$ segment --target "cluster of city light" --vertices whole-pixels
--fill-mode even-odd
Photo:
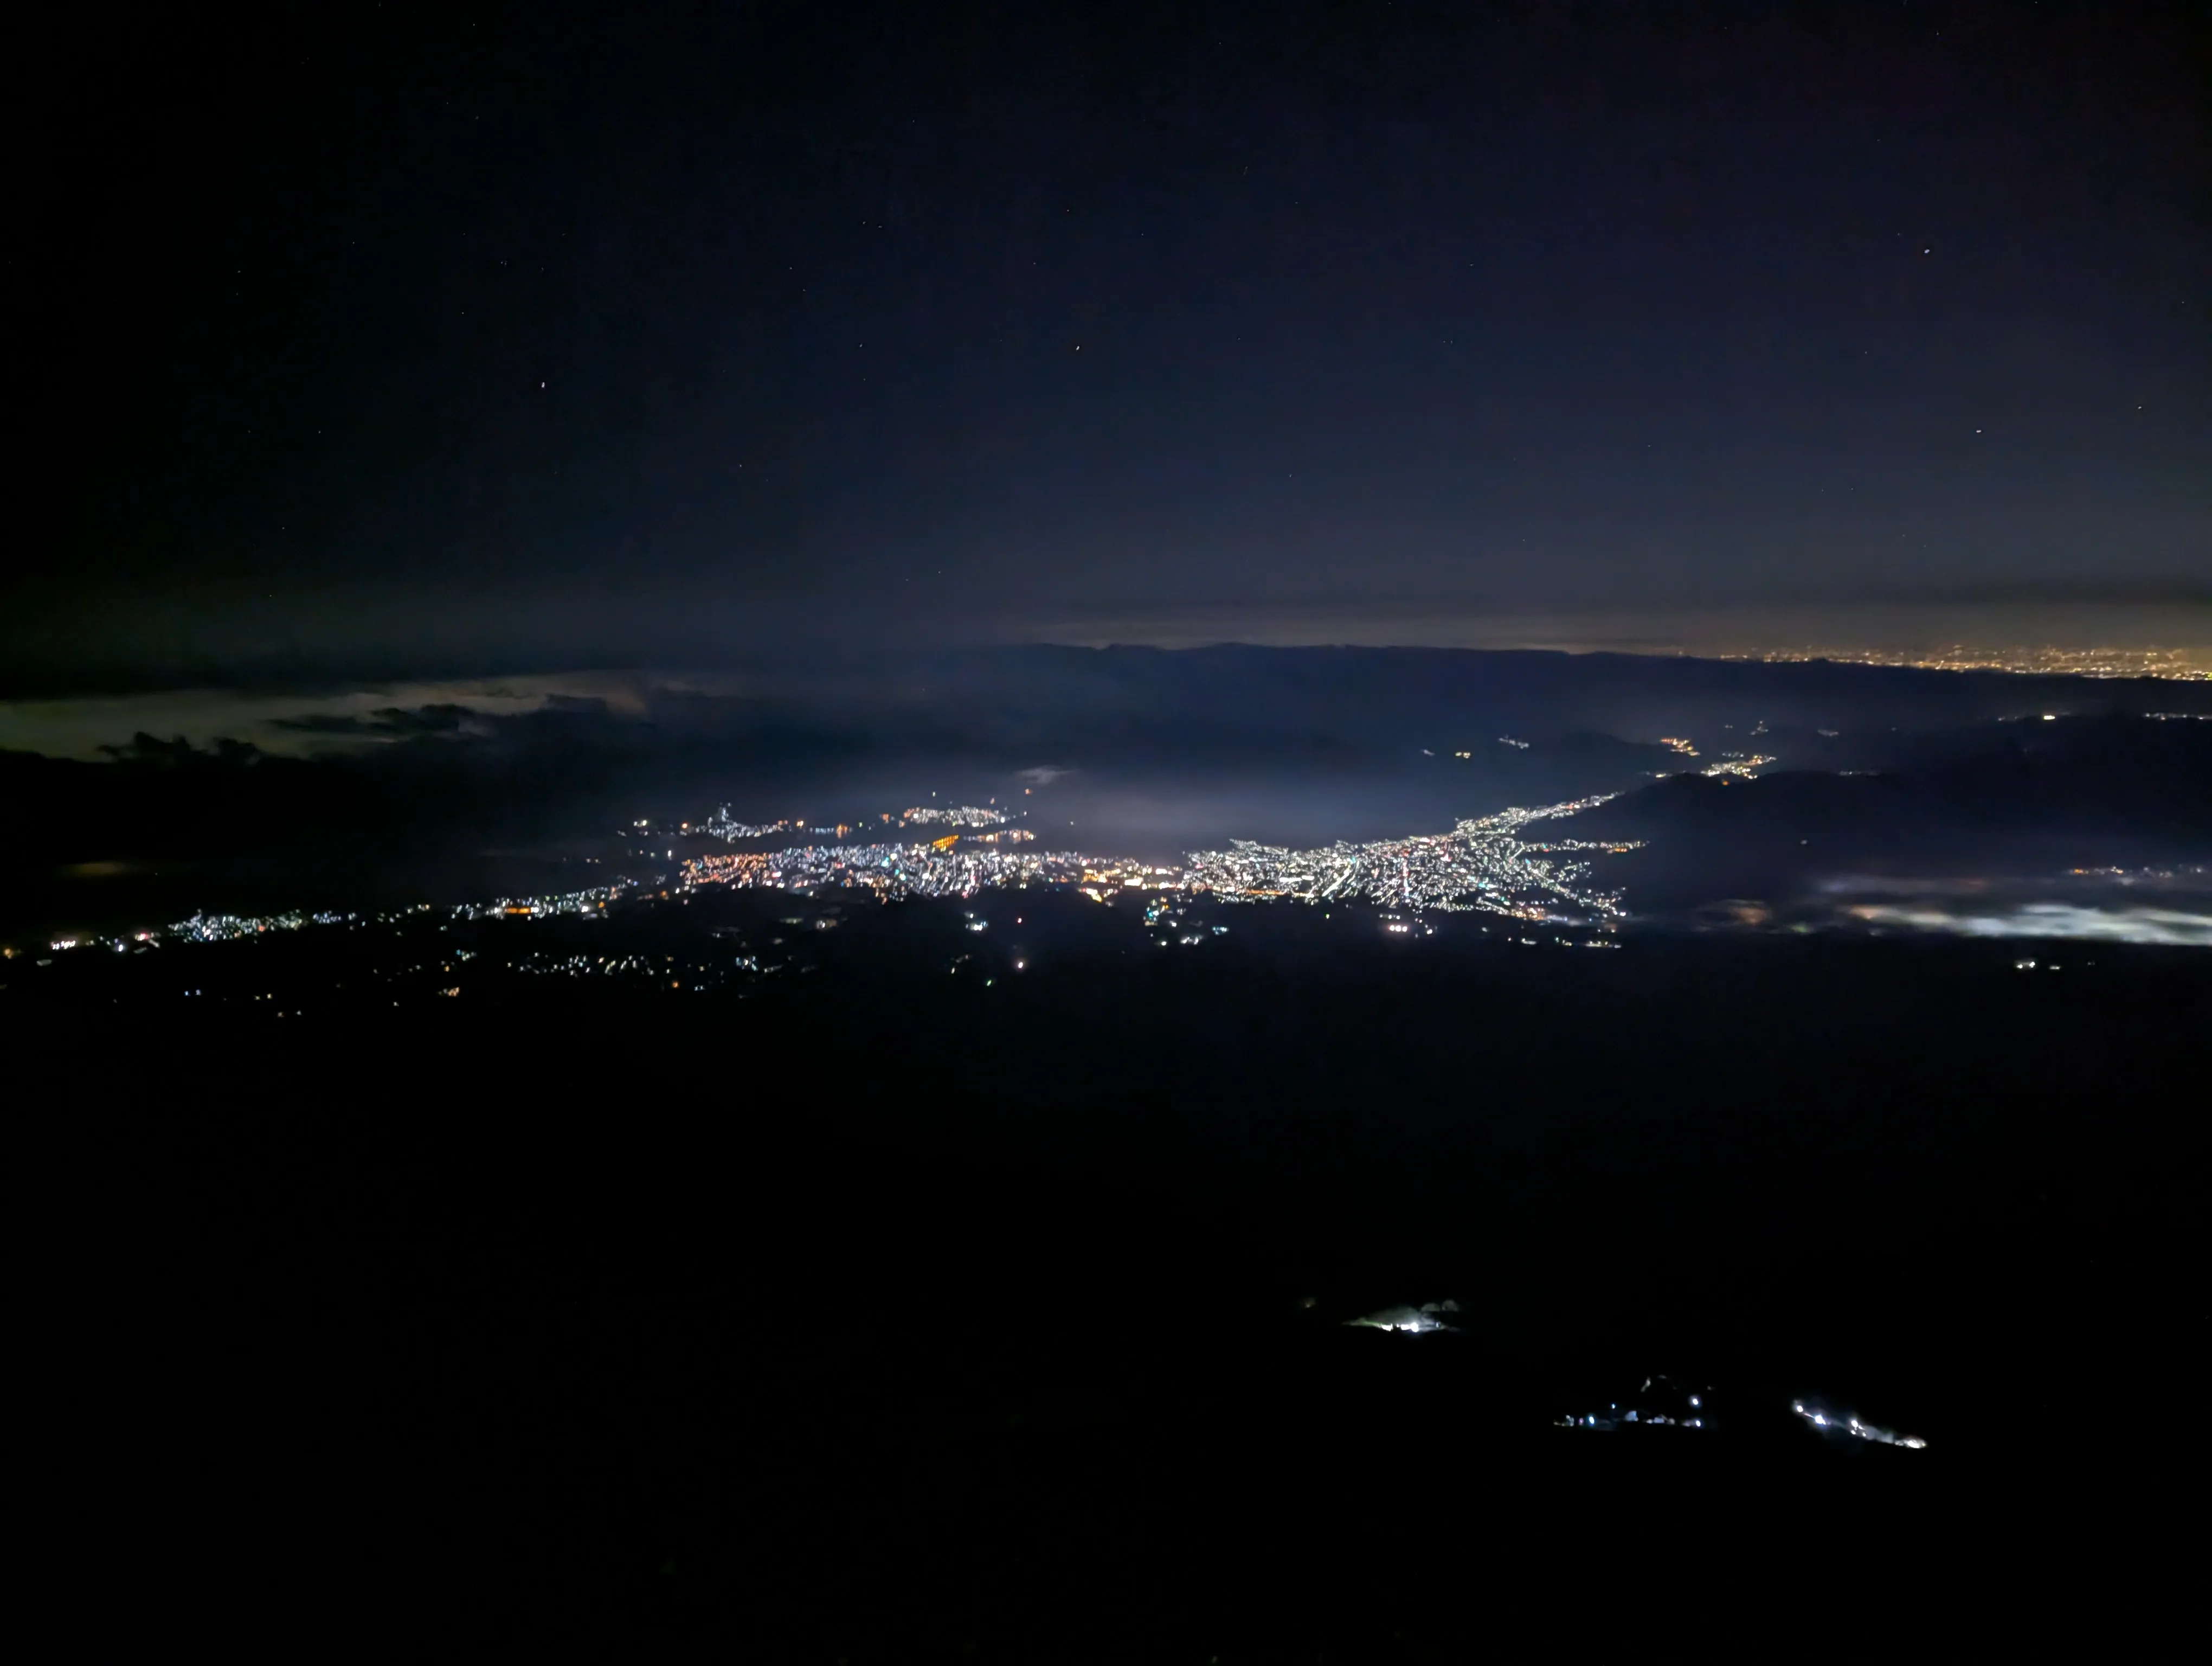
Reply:
[[[1032,885],[1079,885],[1092,865],[1080,854],[1006,851],[955,837],[926,843],[806,845],[771,852],[708,856],[686,860],[681,866],[685,885],[810,891],[830,885],[866,890],[887,901],[912,897],[971,897],[982,890]]]
[[[737,820],[725,804],[700,823],[681,823],[675,831],[712,837],[730,842],[808,834],[847,838],[856,830],[849,824],[815,826],[796,818],[765,823],[751,823]],[[1005,827],[1013,818],[994,806],[913,806],[898,812],[881,812],[876,819],[883,824],[945,827],[975,830]],[[651,832],[651,824],[642,818],[635,824],[638,830]]]
[[[1792,663],[1818,660],[1842,663],[1954,671],[1996,671],[2024,674],[2067,674],[2094,678],[2154,678],[2178,680],[2212,680],[2212,665],[2203,649],[2103,647],[2074,649],[2049,647],[1993,647],[1954,643],[1941,647],[1891,649],[1862,647],[1806,647],[1717,654],[1716,658]]]
[[[1735,777],[1748,779],[1755,778],[1755,769],[1777,762],[1774,757],[1753,753],[1749,755],[1724,754],[1722,759],[1705,767],[1699,773],[1707,777]]]
[[[318,927],[389,924],[441,912],[455,921],[501,917],[596,917],[629,887],[624,882],[570,892],[500,899],[487,903],[459,904],[441,911],[427,903],[368,915],[350,912],[293,910],[256,915],[202,912],[160,929],[139,931],[123,936],[85,936],[54,939],[51,945],[55,951],[100,945],[118,952],[154,947],[165,942],[216,943],[246,939]]]
[[[945,826],[963,830],[921,841],[845,842],[849,828],[811,830],[798,823],[739,824],[726,809],[683,830],[732,840],[785,830],[835,833],[837,840],[682,860],[680,890],[713,886],[800,891],[849,888],[887,902],[911,897],[972,898],[984,891],[1057,886],[1103,903],[1132,892],[1147,902],[1145,921],[1161,946],[1201,945],[1229,928],[1185,921],[1189,902],[1370,902],[1386,908],[1385,928],[1407,936],[1434,933],[1422,912],[1482,910],[1525,923],[1607,927],[1625,915],[1618,895],[1592,889],[1581,851],[1626,851],[1633,844],[1530,836],[1530,827],[1606,803],[1609,794],[1534,809],[1515,808],[1461,822],[1445,834],[1304,850],[1240,842],[1228,850],[1193,852],[1184,863],[1164,865],[1034,848],[1035,835],[993,806],[910,807],[896,819],[929,832]],[[368,914],[295,910],[255,916],[202,912],[167,927],[122,937],[57,937],[53,951],[96,945],[143,953],[167,941],[217,944],[320,926],[355,927],[441,921],[599,919],[642,882],[627,879],[579,890],[440,907],[427,903]],[[732,976],[775,970],[750,955],[692,967],[570,953],[509,962],[519,971],[575,977],[641,974],[670,978],[672,988],[698,989]],[[984,931],[988,922],[971,915],[969,930]]]
[[[839,835],[839,842],[688,859],[681,861],[682,885],[805,891],[833,886],[867,891],[885,902],[912,897],[969,898],[988,889],[1066,886],[1102,903],[1128,891],[1247,903],[1283,898],[1314,903],[1368,902],[1392,909],[1392,926],[1414,930],[1396,911],[1484,911],[1522,921],[1607,926],[1626,915],[1618,894],[1592,888],[1581,852],[1634,849],[1633,843],[1528,837],[1530,825],[1571,816],[1607,801],[1607,794],[1538,808],[1513,808],[1460,822],[1448,833],[1305,849],[1236,842],[1229,849],[1193,852],[1182,865],[1158,865],[1061,851],[1007,849],[1036,837],[994,806],[912,807],[897,815],[899,824],[971,830],[918,842],[843,842],[848,828],[804,830]],[[56,939],[56,951],[96,944],[121,951],[164,941],[226,942],[319,926],[388,924],[440,912],[452,920],[598,918],[637,882],[621,880],[572,891],[363,915],[295,910],[261,915],[200,913],[161,930],[125,938]],[[724,807],[690,830],[732,841],[801,828],[800,823],[740,824]]]
[[[451,909],[451,918],[465,921],[499,917],[594,917],[603,913],[610,903],[618,898],[628,886],[619,883],[564,893],[520,897],[503,897],[489,903],[460,904]]]
[[[2192,889],[2212,880],[2212,864],[2193,863],[2176,866],[2146,866],[2132,870],[2110,866],[2094,868],[2075,867],[2068,871],[2069,875],[2108,879],[2124,887],[2143,884],[2163,885],[2177,882]]]
[[[899,813],[898,820],[908,824],[982,828],[1004,826],[1012,818],[996,808],[963,806],[949,807],[911,807]]]
[[[708,958],[687,954],[680,962],[676,956],[634,953],[595,956],[574,952],[563,954],[526,954],[509,958],[502,964],[510,972],[533,976],[565,976],[576,979],[623,978],[633,986],[641,980],[653,986],[701,993],[720,987],[734,974],[758,974],[781,970],[781,963],[765,965],[752,953]],[[441,992],[458,995],[458,988]]]
[[[360,916],[346,913],[290,911],[273,915],[252,916],[200,913],[167,927],[166,932],[134,933],[131,941],[151,943],[165,937],[195,942],[218,942],[252,937],[276,932],[295,931],[311,926],[352,923]],[[113,939],[114,946],[124,947],[125,939]]]
[[[751,824],[737,821],[731,816],[729,806],[720,806],[696,830],[686,827],[684,830],[695,830],[728,842],[769,837],[793,830],[797,824],[787,820],[766,824]],[[647,824],[641,822],[637,824],[642,828]]]
[[[925,843],[802,845],[772,852],[711,855],[684,861],[685,885],[810,890],[827,885],[866,889],[887,900],[913,896],[971,897],[981,891],[1008,886],[1066,885],[1102,902],[1122,891],[1204,893],[1223,901],[1364,902],[1410,910],[1485,911],[1522,921],[1606,925],[1626,914],[1618,895],[1589,886],[1589,865],[1575,853],[1633,849],[1630,843],[1527,837],[1530,824],[1566,817],[1607,801],[1608,794],[1534,809],[1515,808],[1458,823],[1449,833],[1304,850],[1239,840],[1228,849],[1194,852],[1179,866],[1103,859],[1073,852],[1011,852],[978,848],[984,839],[953,836]]]
[[[1530,824],[1570,816],[1608,800],[1609,793],[1536,809],[1514,808],[1459,822],[1449,833],[1302,850],[1237,841],[1228,850],[1194,852],[1182,879],[1185,889],[1207,891],[1225,902],[1283,898],[1319,903],[1361,901],[1415,910],[1485,911],[1522,921],[1563,920],[1581,924],[1610,923],[1626,914],[1618,894],[1589,888],[1587,862],[1554,858],[1586,850],[1623,851],[1631,844],[1524,836]]]

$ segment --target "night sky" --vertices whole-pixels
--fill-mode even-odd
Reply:
[[[1322,639],[1352,618],[1918,600],[2201,602],[2212,579],[2212,380],[2204,315],[2212,254],[2201,12],[2191,6],[1255,6],[306,7],[289,12],[104,9],[26,45],[16,153],[33,200],[7,263],[21,356],[0,654],[17,689],[270,666],[334,674],[710,662],[763,646],[1073,637],[1183,616],[1254,636],[1291,617]]]

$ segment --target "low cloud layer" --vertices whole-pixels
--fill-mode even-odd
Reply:
[[[2212,915],[2165,909],[2103,909],[2064,903],[2028,903],[2002,913],[1964,913],[1939,909],[1868,904],[1846,910],[1852,917],[1870,925],[1991,939],[2070,940],[2185,947],[2212,947]]]
[[[662,695],[732,690],[732,681],[586,672],[535,677],[371,685],[337,690],[181,690],[126,696],[0,702],[0,749],[94,761],[110,756],[134,733],[157,736],[205,749],[228,739],[276,756],[310,757],[354,747],[428,737],[489,734],[501,721],[541,713],[601,713],[641,718]]]

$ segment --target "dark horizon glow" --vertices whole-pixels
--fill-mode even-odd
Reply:
[[[34,518],[0,595],[0,661],[16,691],[261,673],[458,676],[598,665],[725,666],[773,647],[1027,641],[1388,641],[1786,653],[1805,646],[2204,648],[2212,580],[2204,306],[2206,127],[2182,10],[1995,7],[1545,9],[1267,5],[1064,12],[986,6],[661,15],[496,7],[422,21],[337,7],[242,27],[148,13],[56,43],[37,134],[52,184],[21,271],[51,351],[27,391],[41,417],[15,483]],[[1837,615],[1888,609],[1893,627],[1869,633]]]

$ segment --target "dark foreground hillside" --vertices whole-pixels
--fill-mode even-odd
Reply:
[[[1603,953],[1308,938],[1289,924],[1148,958],[1099,934],[1012,978],[930,975],[894,941],[724,998],[332,1003],[281,1025],[252,1011],[17,1000],[5,1010],[9,1098],[31,1158],[42,1413],[76,1481],[53,1518],[115,1596],[95,1626],[163,1622],[295,1645],[462,1614],[630,1652],[684,1633],[748,1659],[1425,1659],[1650,1654],[1772,1659],[2039,1640],[2086,1625],[2115,1643],[2154,1635],[2172,1563],[2161,1497],[2197,1414],[2185,1363],[2203,1329],[2193,1128],[2212,970],[2185,955],[2108,952],[2031,975],[1979,945],[1644,937]],[[1567,1432],[1557,1419],[1628,1398],[1654,1371],[1705,1388],[1708,1427]],[[1819,1436],[1788,1410],[1809,1394],[1929,1444],[1917,1451]],[[1452,1298],[1458,1334],[1389,1335],[1341,1322],[1379,1307]]]

